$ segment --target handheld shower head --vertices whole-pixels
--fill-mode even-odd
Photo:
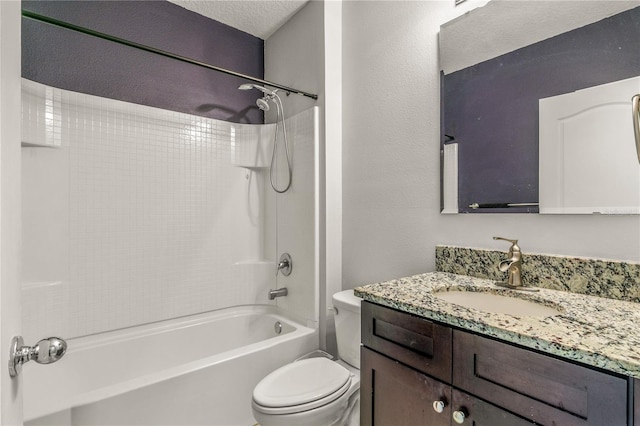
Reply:
[[[248,90],[257,89],[264,93],[263,97],[256,100],[257,107],[263,111],[268,111],[270,107],[269,101],[273,101],[276,107],[277,114],[271,162],[269,169],[269,178],[272,188],[278,193],[284,193],[290,189],[292,182],[292,164],[288,144],[284,114],[284,109],[280,97],[277,93],[277,89],[272,91],[262,86],[255,84],[247,83],[238,86],[238,90]],[[278,136],[279,122],[281,122],[282,131],[284,140],[284,150],[286,157],[286,161],[288,173],[288,183],[284,189],[279,189],[274,182],[273,174],[274,172],[274,166],[278,144]]]
[[[243,84],[238,87],[239,90],[248,90],[255,89],[259,90],[267,95],[271,96],[275,95],[276,92],[265,88],[265,87],[256,84],[252,84],[246,83],[248,84]]]

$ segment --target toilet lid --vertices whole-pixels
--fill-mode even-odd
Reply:
[[[255,388],[253,394],[253,401],[263,407],[277,408],[305,404],[322,399],[340,390],[346,390],[350,381],[350,373],[346,368],[326,358],[311,358],[288,364],[274,371],[261,380]]]

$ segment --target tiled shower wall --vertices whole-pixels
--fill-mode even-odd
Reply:
[[[265,202],[273,125],[241,125],[56,89],[23,80],[23,325],[25,337],[30,341],[49,334],[70,338],[237,305],[268,302],[267,291],[275,285],[274,260],[265,254],[271,243],[265,240]],[[299,126],[308,128],[314,114],[306,114],[300,119],[290,119],[288,125],[293,134]],[[313,129],[308,139],[313,144]]]

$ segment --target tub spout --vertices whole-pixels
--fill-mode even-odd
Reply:
[[[270,289],[268,295],[269,300],[273,300],[278,297],[288,296],[288,292],[287,288],[282,287],[284,288],[274,289],[276,290]]]

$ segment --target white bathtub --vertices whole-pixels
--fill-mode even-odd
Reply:
[[[289,320],[277,314],[273,306],[248,306],[233,308],[81,338],[69,340],[68,352],[58,363],[46,366],[28,364],[23,368],[24,386],[24,418],[32,426],[48,424],[91,425],[250,425],[255,423],[251,413],[251,393],[258,381],[271,371],[319,347],[317,331]],[[277,320],[283,325],[281,334],[276,334],[273,327]]]

